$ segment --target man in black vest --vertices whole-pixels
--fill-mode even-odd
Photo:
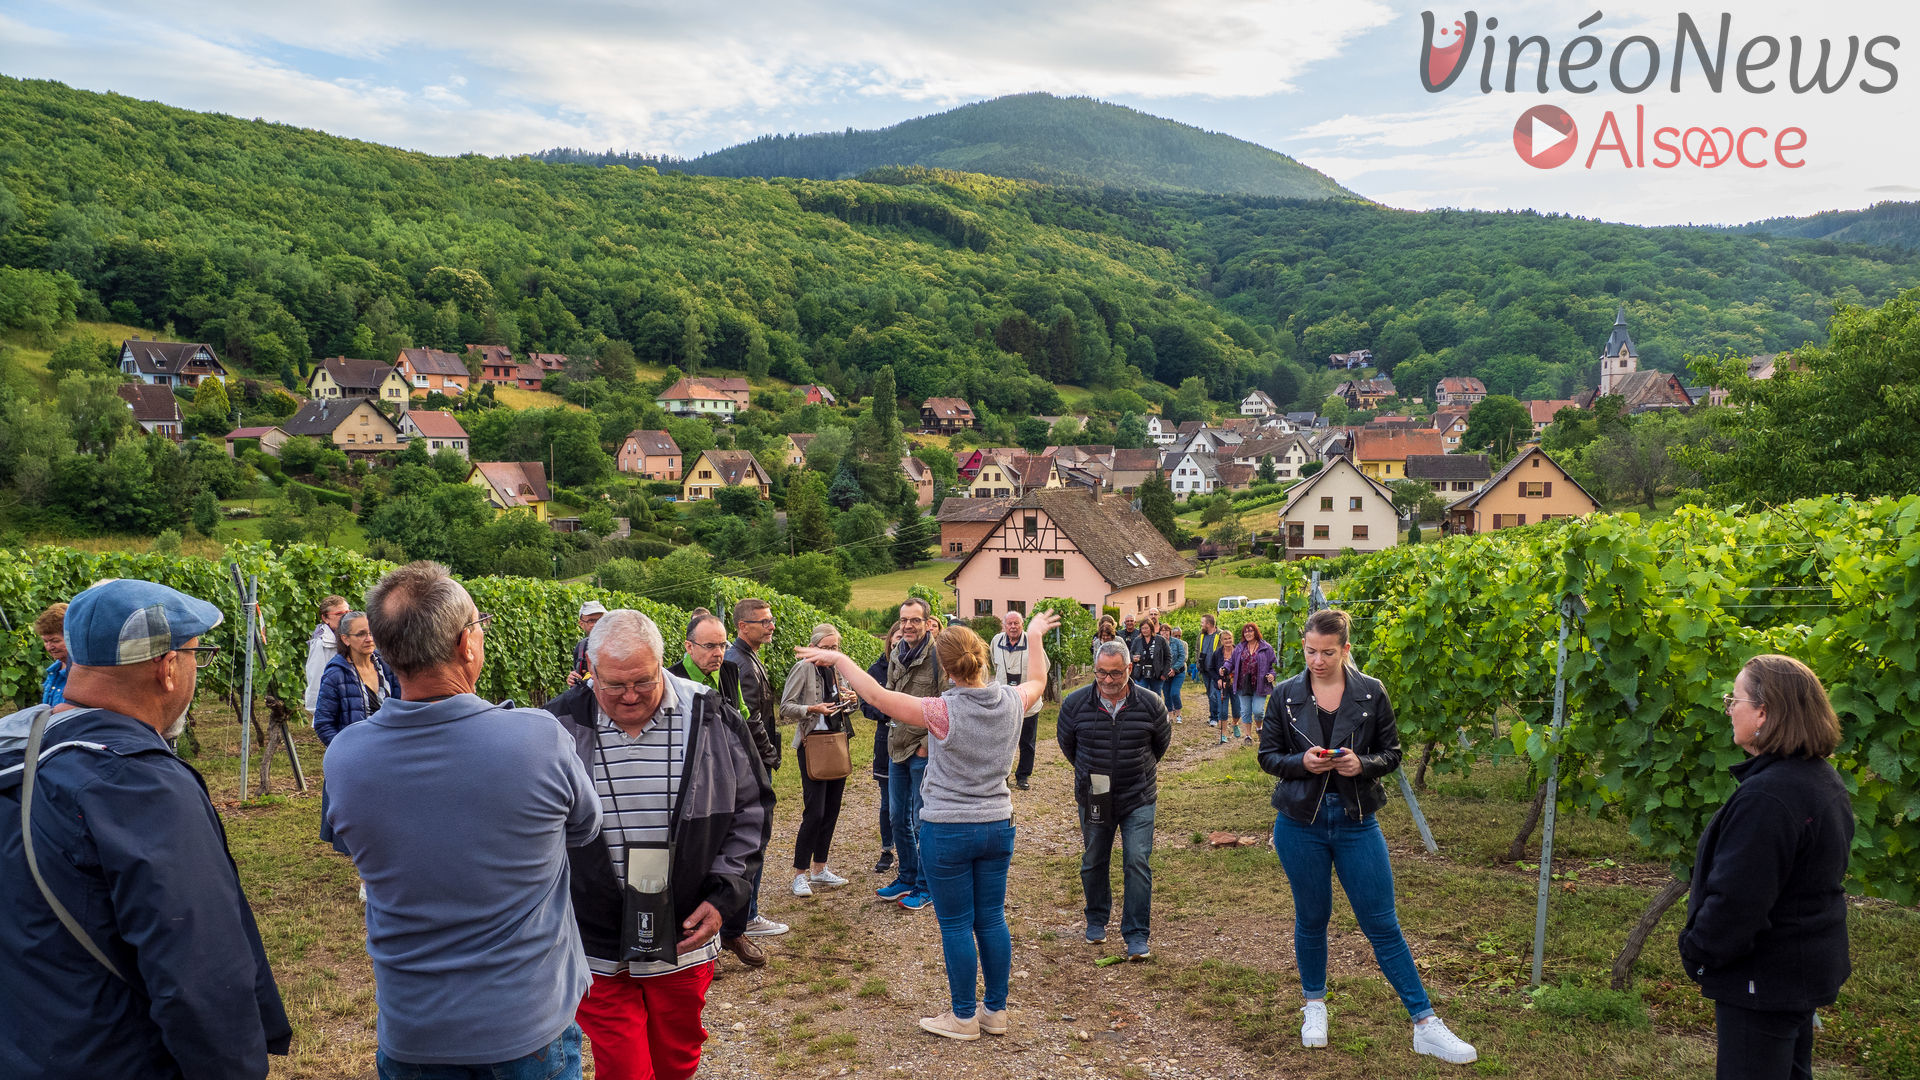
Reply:
[[[759,654],[774,636],[776,621],[767,600],[749,597],[736,603],[733,610],[736,638],[725,654],[725,660],[737,670],[737,698],[743,709],[742,717],[761,760],[769,772],[779,769],[783,749],[776,735],[779,698]],[[758,896],[764,859],[764,847],[761,862],[755,867],[747,906],[730,918],[722,931],[722,945],[749,963],[746,949],[734,940],[745,937],[777,936],[788,932],[789,926],[760,916],[758,908]]]

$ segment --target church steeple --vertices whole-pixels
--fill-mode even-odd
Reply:
[[[1637,371],[1637,351],[1627,328],[1623,304],[1617,310],[1616,320],[1601,359],[1598,396],[1606,396],[1615,392],[1615,385],[1627,375]]]

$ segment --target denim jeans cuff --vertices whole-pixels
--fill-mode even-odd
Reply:
[[[1430,1007],[1425,1007],[1411,1014],[1411,1021],[1416,1024],[1425,1019],[1436,1015],[1435,1010]]]
[[[1303,996],[1306,1001],[1324,1001],[1326,996],[1326,991],[1323,989],[1317,991],[1307,990],[1303,990]]]

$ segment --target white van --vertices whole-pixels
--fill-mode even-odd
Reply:
[[[1277,605],[1281,602],[1279,598],[1262,598],[1258,599],[1247,600],[1244,606],[1247,608],[1258,608]]]
[[[1248,605],[1248,599],[1245,595],[1221,597],[1217,603],[1217,610],[1222,612],[1240,609]]]

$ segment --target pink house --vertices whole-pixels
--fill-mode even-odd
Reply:
[[[1127,500],[1077,486],[1072,488],[1040,488],[1008,503],[1000,520],[945,579],[957,589],[957,612],[964,617],[1027,611],[1034,600],[1068,596],[1096,615],[1102,607],[1118,607],[1124,615],[1178,607],[1186,602],[1184,582],[1192,568]]]

